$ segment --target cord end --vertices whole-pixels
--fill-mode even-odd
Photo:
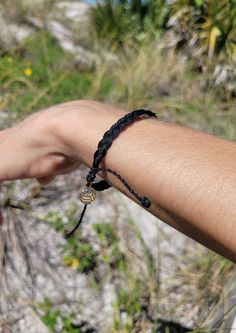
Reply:
[[[151,206],[151,202],[150,201],[147,197],[143,197],[141,201],[142,206],[146,208],[149,208]]]
[[[69,239],[71,236],[71,232],[65,232],[63,236],[64,239]]]

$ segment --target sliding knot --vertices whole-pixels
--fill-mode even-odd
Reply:
[[[105,181],[103,180],[101,181],[100,181],[96,183],[91,184],[91,187],[95,189],[97,191],[102,191],[111,187],[112,186]]]
[[[141,200],[141,203],[143,207],[148,208],[151,206],[151,203],[149,199],[145,197],[144,196]]]

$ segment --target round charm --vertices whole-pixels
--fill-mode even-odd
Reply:
[[[80,194],[80,199],[82,203],[86,204],[90,204],[95,200],[96,196],[96,191],[91,187],[85,186]]]

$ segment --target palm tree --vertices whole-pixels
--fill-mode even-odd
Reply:
[[[192,1],[186,0],[175,0],[170,5],[170,13],[171,17],[169,21],[169,27],[172,27],[177,33],[180,39],[181,45],[187,46],[190,51],[192,50],[193,54],[200,56],[207,55],[209,60],[213,59],[214,55],[221,54],[231,57],[236,57],[236,0],[221,0],[217,1],[209,0],[196,0]]]

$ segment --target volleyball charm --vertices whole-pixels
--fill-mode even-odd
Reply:
[[[94,188],[93,190],[93,188],[89,186],[85,186],[80,194],[80,201],[85,204],[90,204],[94,201],[96,197],[96,192]]]

